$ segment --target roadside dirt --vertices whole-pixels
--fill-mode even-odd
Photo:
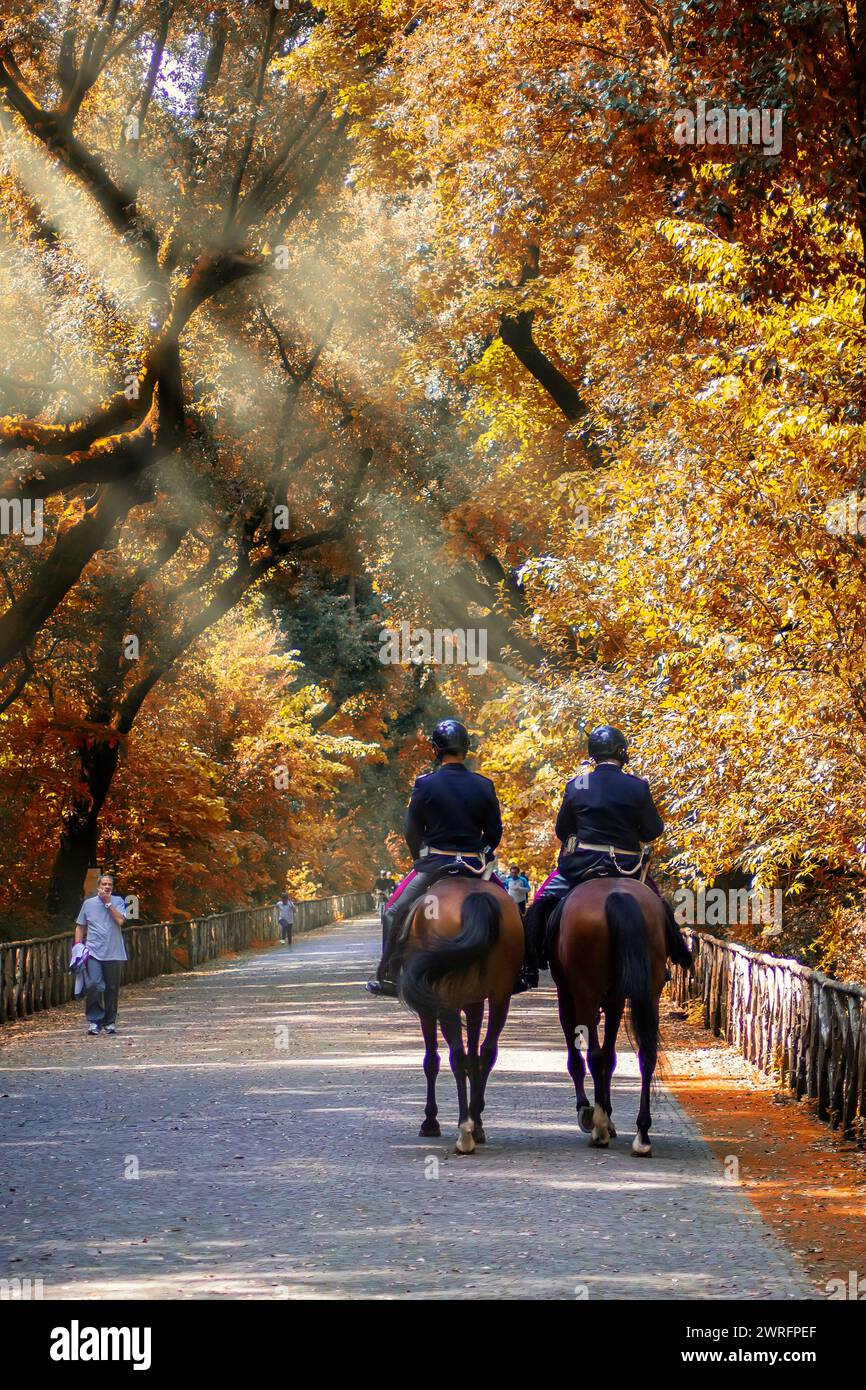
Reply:
[[[683,1011],[670,1003],[663,1005],[661,1076],[706,1140],[722,1166],[738,1176],[746,1195],[824,1295],[851,1297],[850,1289],[861,1279],[859,1297],[866,1300],[866,1152],[817,1119],[812,1102],[797,1102],[726,1044],[683,1016]]]

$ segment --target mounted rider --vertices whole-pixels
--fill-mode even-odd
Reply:
[[[662,835],[664,827],[646,780],[623,770],[628,758],[628,744],[621,730],[605,724],[593,730],[588,739],[588,753],[595,766],[577,774],[566,785],[555,828],[561,847],[556,871],[543,883],[525,917],[526,961],[519,982],[518,991],[537,987],[539,966],[544,963],[546,929],[555,907],[576,885],[590,878],[614,876],[646,879],[648,849],[642,848]]]
[[[485,874],[502,836],[501,812],[493,783],[464,765],[470,746],[469,732],[459,720],[448,718],[437,724],[430,737],[437,769],[416,779],[404,820],[404,836],[414,861],[413,871],[401,882],[383,914],[383,952],[375,977],[367,982],[368,991],[379,996],[396,997],[403,933],[411,909],[442,870],[448,868],[479,875]]]

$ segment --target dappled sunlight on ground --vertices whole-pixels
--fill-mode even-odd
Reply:
[[[4,1031],[0,1053],[0,1167],[4,1185],[0,1261],[13,1274],[44,1278],[47,1298],[409,1297],[574,1298],[578,1285],[603,1298],[795,1298],[810,1289],[663,1087],[654,1099],[654,1159],[638,1162],[629,1153],[639,1093],[636,1060],[623,1039],[613,1099],[619,1136],[608,1150],[593,1150],[579,1128],[551,986],[515,1000],[488,1095],[485,1123],[489,1142],[469,1158],[455,1156],[456,1094],[444,1044],[438,1092],[442,1138],[419,1138],[425,1091],[418,1020],[395,1002],[371,999],[362,989],[375,957],[377,924],[370,919],[299,937],[292,949],[275,948],[123,990],[117,1038],[88,1039],[76,1005],[21,1022]],[[102,1195],[94,1218],[94,1188]]]

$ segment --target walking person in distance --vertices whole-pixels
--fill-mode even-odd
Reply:
[[[75,944],[87,942],[89,958],[85,967],[85,1008],[89,1036],[99,1035],[103,1029],[110,1035],[115,1034],[122,965],[128,958],[122,932],[126,919],[124,899],[115,894],[112,875],[103,874],[98,881],[96,894],[83,901],[75,926]]]

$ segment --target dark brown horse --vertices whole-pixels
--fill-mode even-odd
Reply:
[[[659,1040],[659,998],[665,982],[667,954],[678,964],[691,968],[691,956],[675,925],[670,908],[644,884],[627,878],[596,878],[577,886],[566,899],[555,941],[550,946],[550,967],[558,990],[560,1020],[565,1039],[581,1128],[590,1133],[593,1146],[606,1147],[616,1132],[611,1119],[611,1082],[616,1063],[616,1040],[626,1001],[630,1001],[630,1016],[637,1046],[641,1078],[641,1096],[632,1153],[643,1157],[651,1156],[651,1084],[657,1061]],[[585,1069],[579,1038],[586,1041],[589,1066],[594,1085],[594,1106],[590,1106],[584,1087]],[[599,1022],[604,1013],[604,1040],[599,1041]]]
[[[450,1063],[457,1085],[459,1112],[456,1152],[466,1154],[487,1140],[482,1121],[486,1084],[498,1054],[498,1042],[507,1018],[511,997],[524,954],[524,936],[519,910],[507,893],[497,884],[455,876],[440,879],[418,903],[411,918],[400,981],[401,997],[419,1016],[425,1047],[424,1070],[427,1081],[427,1099],[421,1136],[440,1136],[435,1090],[439,1066],[437,1023],[449,1047]],[[489,1005],[488,1024],[484,1041],[480,1044],[485,1002]],[[466,1018],[466,1042],[464,1046],[462,1015]]]

